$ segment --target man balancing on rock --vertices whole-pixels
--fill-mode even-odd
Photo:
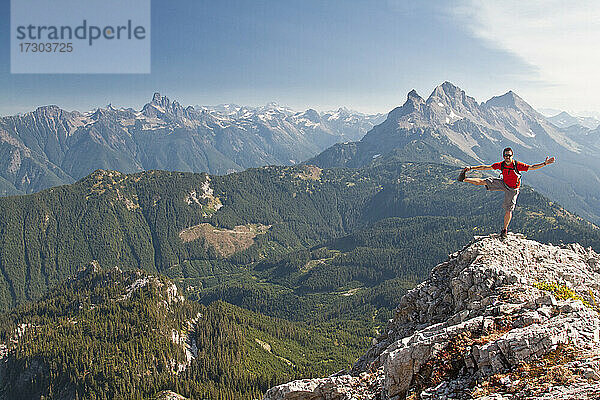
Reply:
[[[505,210],[504,221],[504,226],[500,234],[501,238],[506,238],[508,225],[512,217],[512,212],[515,207],[521,181],[520,172],[539,169],[546,165],[554,163],[555,157],[546,157],[545,161],[539,164],[529,165],[513,160],[513,150],[509,147],[503,150],[503,156],[504,160],[490,165],[469,166],[464,168],[460,174],[458,180],[477,185],[485,185],[487,190],[498,191],[502,190],[505,194],[502,206]],[[494,169],[501,170],[502,178],[488,178],[484,179],[478,178],[466,178],[466,172],[473,170],[492,170]]]

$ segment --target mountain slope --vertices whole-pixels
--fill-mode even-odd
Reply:
[[[559,246],[545,245],[511,234],[505,242],[495,237],[479,237],[432,270],[429,278],[400,299],[395,316],[377,342],[355,365],[351,375],[337,374],[328,378],[292,382],[270,389],[264,400],[322,397],[377,399],[463,399],[482,398],[563,399],[598,398],[600,394],[600,320],[597,300],[600,295],[600,255],[577,244]]]
[[[420,97],[414,90],[410,92],[404,105],[391,111],[386,120],[372,129],[359,142],[336,144],[305,163],[325,167],[357,167],[368,165],[374,158],[394,152],[405,161],[428,161],[460,166],[490,164],[499,160],[503,148],[510,147],[514,149],[516,159],[531,164],[541,162],[547,156],[556,156],[558,161],[555,165],[525,175],[525,181],[544,194],[587,219],[596,223],[600,222],[600,149],[594,141],[599,137],[586,130],[579,134],[557,128],[512,91],[481,104],[448,81],[435,88],[427,100]]]
[[[382,115],[366,115],[341,108],[335,112],[320,113],[313,110],[298,112],[272,104],[262,107],[185,107],[156,92],[151,101],[139,111],[109,106],[85,113],[65,111],[56,106],[44,106],[24,115],[0,117],[0,194],[30,193],[61,184],[72,183],[97,169],[110,169],[125,172],[158,169],[223,174],[251,167],[273,164],[287,165],[299,162],[340,141],[357,140],[374,125],[384,119]]]
[[[279,280],[260,276],[274,265],[256,263],[276,259],[294,251],[321,247],[344,254],[323,262],[324,267],[311,269],[286,278],[287,290],[301,290],[302,281],[319,281],[317,273],[327,274],[333,261],[336,269],[355,270],[368,275],[384,266],[369,265],[369,251],[350,256],[351,252],[362,247],[384,255],[391,247],[402,253],[401,264],[385,266],[393,276],[418,277],[427,273],[427,265],[421,259],[437,262],[452,248],[466,243],[473,232],[486,233],[497,231],[501,220],[500,197],[479,188],[460,184],[453,180],[458,170],[442,165],[399,162],[395,159],[383,157],[369,167],[355,170],[323,169],[307,166],[258,168],[224,176],[156,171],[127,175],[112,171],[98,171],[73,185],[57,187],[35,194],[0,199],[0,303],[5,309],[25,300],[36,299],[50,287],[76,272],[78,267],[95,260],[108,267],[139,268],[153,273],[162,272],[197,287],[201,283],[200,297],[210,294],[215,300],[234,283],[262,290],[267,288],[256,284],[255,279],[268,279],[271,285],[280,285]],[[585,245],[600,246],[600,229],[567,212],[528,188],[523,188],[511,227],[539,240],[557,242],[575,238]],[[348,280],[322,280],[341,290],[358,275],[346,274]],[[423,257],[418,250],[423,242],[440,250]],[[382,279],[360,279],[366,287],[381,284]],[[251,308],[263,304],[249,293]],[[331,286],[325,285],[316,292],[328,292]],[[281,271],[293,271],[293,267],[283,266]]]
[[[333,330],[270,318],[220,302],[205,306],[185,300],[172,282],[162,277],[151,276],[139,271],[102,270],[95,261],[36,302],[24,305],[0,317],[0,399],[74,399],[151,398],[160,391],[169,389],[191,398],[251,399],[259,397],[271,385],[277,382],[329,373],[349,365],[367,344],[365,340]]]

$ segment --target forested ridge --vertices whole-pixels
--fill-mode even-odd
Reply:
[[[146,398],[166,388],[194,398],[256,398],[273,384],[302,376],[323,376],[348,366],[366,349],[370,340],[385,327],[400,296],[423,279],[432,267],[469,242],[473,236],[497,232],[502,220],[501,195],[454,181],[458,171],[449,166],[427,163],[409,163],[382,157],[362,169],[320,169],[312,166],[262,167],[224,176],[158,171],[129,174],[100,170],[72,185],[57,187],[35,194],[0,199],[0,306],[7,311],[2,318],[0,343],[8,343],[20,324],[41,325],[43,329],[25,329],[25,335],[43,332],[45,340],[24,336],[19,343],[34,341],[41,346],[14,348],[9,359],[13,375],[5,374],[1,381],[4,393],[33,393],[33,397],[64,398],[74,394],[83,398],[101,398],[106,391],[116,398]],[[158,294],[144,294],[137,305],[129,303],[138,297],[92,309],[68,307],[76,296],[91,296],[94,290],[106,290],[105,301],[121,290],[88,282],[74,290],[77,281],[64,281],[96,259],[109,280],[117,267],[124,271],[139,270],[173,281],[188,301],[174,304],[175,319],[169,314],[140,312],[145,308],[152,308]],[[510,228],[541,242],[577,242],[600,251],[600,230],[524,186]],[[178,329],[196,313],[212,317],[198,321],[197,342],[206,344],[186,370],[175,374],[159,358],[185,360],[183,349],[161,339],[137,340],[131,339],[150,325]],[[104,362],[109,351],[122,352],[130,358],[115,369]],[[100,360],[90,382],[85,367],[89,353]],[[39,369],[41,378],[20,382],[18,376],[31,376],[32,365]],[[73,317],[93,321],[93,325],[65,324]],[[139,375],[122,373],[128,369],[148,371]],[[67,350],[76,355],[72,362],[66,359]],[[115,336],[132,345],[126,348],[116,340]],[[85,342],[93,347],[76,347]],[[152,334],[165,336],[160,329]]]
[[[73,274],[78,267],[94,260],[107,267],[139,268],[151,272],[166,272],[191,264],[184,274],[198,278],[194,265],[215,264],[230,271],[284,255],[290,251],[313,248],[333,239],[377,235],[371,224],[390,218],[399,218],[394,229],[379,238],[392,244],[380,244],[385,247],[404,248],[403,264],[418,262],[425,247],[438,254],[419,265],[421,274],[456,244],[465,244],[472,235],[496,231],[500,220],[499,196],[454,182],[455,171],[450,167],[435,164],[403,163],[392,160],[383,161],[362,169],[318,169],[307,166],[258,168],[224,176],[156,171],[127,175],[112,171],[98,171],[73,185],[56,187],[36,194],[0,199],[0,307],[6,309],[22,301],[38,298],[50,286]],[[524,233],[539,241],[578,241],[584,245],[600,246],[598,229],[558,207],[528,188],[523,188],[511,228]],[[227,258],[222,257],[202,238],[184,243],[178,235],[184,229],[202,223],[231,229],[238,225],[259,224],[271,226],[265,234],[257,235],[252,246]],[[429,218],[425,229],[415,218]],[[214,193],[201,198],[207,184]],[[379,243],[373,242],[366,247],[379,247]]]
[[[254,399],[273,385],[292,379],[318,376],[349,366],[358,355],[356,350],[367,345],[365,331],[353,335],[330,331],[324,328],[263,316],[220,301],[207,306],[185,300],[174,291],[170,280],[138,271],[102,270],[97,263],[93,263],[37,301],[16,308],[0,317],[0,341],[8,346],[0,364],[0,398],[9,399],[146,399],[167,388],[190,398],[230,399]],[[186,341],[188,345],[190,357],[185,358]]]

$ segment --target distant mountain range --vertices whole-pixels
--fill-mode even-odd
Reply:
[[[547,120],[551,122],[555,125],[560,128],[567,128],[578,125],[588,129],[596,129],[600,125],[600,121],[594,117],[588,116],[584,117],[578,116],[574,116],[564,111],[563,111],[547,118]]]
[[[460,166],[469,165],[490,164],[500,160],[503,147],[513,147],[517,160],[532,164],[544,161],[546,156],[557,156],[557,163],[537,171],[525,174],[524,181],[567,208],[596,223],[600,223],[600,129],[591,130],[579,125],[561,128],[550,122],[512,91],[480,103],[450,82],[445,82],[433,90],[426,101],[413,90],[408,94],[406,102],[389,113],[386,120],[369,131],[360,141],[334,145],[306,163],[324,167],[358,167],[368,164],[381,155],[394,154],[406,161],[428,161]]]
[[[253,107],[232,105],[185,107],[156,92],[151,101],[138,111],[131,108],[115,108],[111,105],[90,112],[66,111],[56,106],[44,106],[25,114],[0,118],[0,195],[30,193],[61,184],[72,183],[99,168],[131,172],[156,169],[222,174],[268,164],[289,165],[299,162],[338,142],[357,140],[375,125],[384,120],[384,114],[367,115],[341,108],[331,112],[318,112],[312,108],[300,113],[273,103],[260,107]]]
[[[289,165],[305,161],[323,167],[360,167],[383,155],[393,153],[404,161],[423,161],[457,165],[491,163],[499,160],[502,148],[509,146],[514,149],[517,160],[529,163],[542,162],[547,154],[557,156],[558,163],[526,175],[524,181],[572,211],[595,223],[600,223],[600,128],[590,129],[596,119],[574,117],[564,112],[552,117],[544,117],[512,91],[480,103],[450,82],[443,82],[425,100],[413,90],[408,95],[405,104],[392,110],[386,117],[382,114],[367,115],[341,108],[336,111],[321,112],[311,109],[300,112],[272,103],[257,108],[232,104],[186,107],[157,93],[141,110],[108,106],[92,112],[65,111],[55,106],[40,107],[31,113],[0,118],[0,195],[24,194],[75,181],[98,169],[118,170],[126,173],[157,169],[222,174],[263,165]]]

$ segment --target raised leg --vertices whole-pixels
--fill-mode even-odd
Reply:
[[[477,178],[466,178],[465,177],[464,182],[471,183],[477,185],[485,185],[486,183],[485,179]]]

